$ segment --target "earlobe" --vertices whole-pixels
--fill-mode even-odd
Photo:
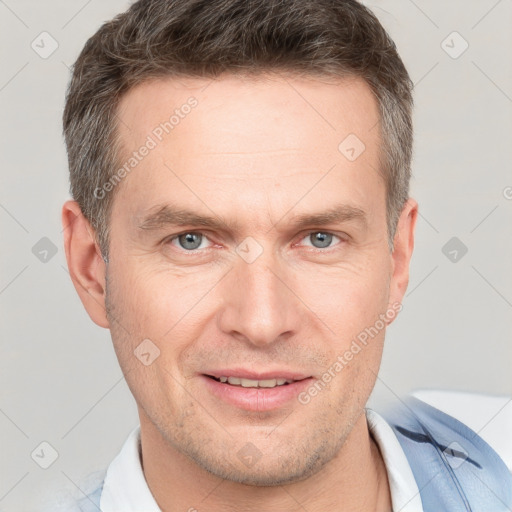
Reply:
[[[82,213],[77,201],[68,201],[63,205],[62,214],[62,220],[65,252],[69,271],[72,281],[85,308],[92,320],[98,325],[105,328],[109,328],[105,307],[105,281],[106,267],[95,239],[93,229]]]
[[[414,199],[409,198],[404,205],[397,226],[394,238],[394,246],[392,254],[393,270],[390,285],[390,304],[401,303],[409,282],[409,267],[414,247],[414,233],[418,211],[418,204]]]

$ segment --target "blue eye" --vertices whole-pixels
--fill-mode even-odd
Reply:
[[[178,240],[179,244],[180,244],[181,248],[191,251],[199,248],[203,239],[203,235],[200,233],[191,232],[185,233],[177,236],[172,240]]]
[[[190,253],[201,252],[199,250],[208,249],[211,242],[207,236],[200,232],[191,231],[176,235],[168,239],[167,242],[182,251]],[[309,241],[305,245],[318,250],[327,249],[331,248],[335,246],[335,238],[340,242],[344,241],[340,237],[329,232],[317,231],[312,231],[303,236],[302,241]]]
[[[337,239],[341,241],[341,238],[331,233],[319,231],[314,231],[307,234],[302,240],[307,240],[310,242],[311,246],[317,249],[324,249],[332,247],[333,239]]]
[[[333,239],[333,235],[329,233],[323,232],[314,232],[309,234],[309,238],[313,244],[314,247],[319,248],[324,248],[329,247]],[[316,242],[319,245],[315,245]]]

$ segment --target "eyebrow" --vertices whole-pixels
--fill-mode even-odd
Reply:
[[[241,225],[235,220],[228,221],[218,217],[199,214],[190,210],[167,204],[152,209],[143,218],[138,227],[142,230],[150,231],[162,229],[166,227],[193,226],[207,227],[216,230],[230,230],[236,232],[241,232]],[[315,213],[306,213],[293,216],[286,224],[293,229],[300,229],[312,225],[320,226],[337,223],[356,221],[365,228],[367,227],[367,214],[361,209],[352,205],[341,204],[321,212]],[[283,217],[272,226],[274,227],[281,222]]]

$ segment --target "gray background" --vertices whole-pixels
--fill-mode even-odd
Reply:
[[[136,409],[112,349],[109,333],[92,323],[83,308],[68,276],[62,242],[60,208],[68,196],[67,163],[61,132],[61,117],[69,69],[85,42],[102,23],[127,7],[128,1],[73,0],[0,0],[0,31],[2,42],[0,77],[0,103],[2,107],[0,217],[2,232],[0,283],[2,357],[0,361],[0,510],[31,511],[52,488],[73,489],[89,472],[106,467],[137,422]],[[381,374],[370,404],[419,388],[439,388],[512,395],[511,368],[512,286],[511,258],[512,192],[512,128],[512,0],[414,0],[367,1],[394,39],[415,83],[415,118],[416,144],[411,195],[421,203],[410,284],[399,320],[389,328]],[[58,453],[58,459],[45,471],[30,456],[46,440]],[[58,251],[41,262],[40,245],[46,236]],[[59,43],[55,52],[43,59],[31,46],[33,40],[39,52],[52,49],[44,30]],[[458,262],[450,261],[450,250],[458,250]],[[456,246],[442,249],[453,236]],[[470,47],[459,56],[466,40]],[[462,243],[468,252],[461,257]]]

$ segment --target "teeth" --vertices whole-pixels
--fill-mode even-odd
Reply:
[[[294,380],[290,380],[281,378],[275,379],[257,380],[240,378],[234,377],[228,377],[222,376],[218,379],[223,383],[228,383],[232,385],[240,386],[248,388],[251,387],[258,387],[271,388],[282,385],[292,383]]]
[[[236,379],[239,380],[242,387],[256,387],[258,386],[258,382],[257,380],[247,379]],[[229,378],[228,381],[229,383]]]
[[[284,382],[284,379],[268,379],[266,380],[262,380],[258,381],[258,383],[259,387],[263,387],[270,388],[277,386],[275,385],[280,385],[284,383]],[[283,381],[283,382],[281,382],[279,381]]]

